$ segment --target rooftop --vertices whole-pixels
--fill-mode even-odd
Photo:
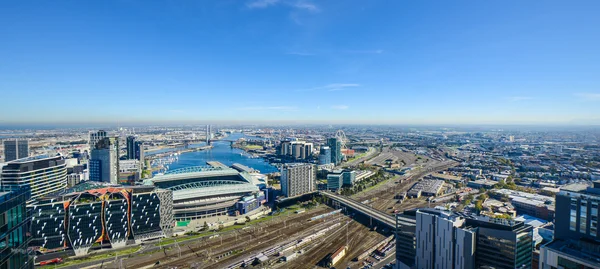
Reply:
[[[36,155],[38,156],[33,156],[22,158],[7,162],[7,164],[10,163],[22,163],[35,161],[52,158],[60,157],[61,156],[56,156],[40,155]]]
[[[556,239],[551,242],[545,245],[544,247],[560,253],[564,255],[580,261],[586,263],[592,268],[600,268],[600,252],[597,251],[600,247],[597,242],[593,242],[583,241],[576,242],[568,240],[560,240]]]

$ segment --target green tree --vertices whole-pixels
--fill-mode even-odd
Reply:
[[[477,200],[475,206],[475,210],[476,208],[477,212],[481,212],[483,209],[482,200]]]

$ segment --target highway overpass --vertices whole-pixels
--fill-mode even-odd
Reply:
[[[367,205],[361,203],[350,198],[335,194],[331,192],[325,191],[321,191],[320,194],[325,196],[334,201],[338,202],[343,205],[357,212],[369,217],[378,222],[386,226],[391,229],[395,229],[395,220],[394,216],[388,214],[375,209]]]

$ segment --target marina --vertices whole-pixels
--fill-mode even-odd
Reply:
[[[161,156],[152,160],[151,165],[155,171],[163,173],[170,170],[193,166],[204,165],[210,161],[216,161],[224,164],[228,166],[238,163],[259,171],[264,174],[273,173],[278,171],[277,167],[273,166],[266,160],[254,154],[249,153],[241,149],[234,148],[229,141],[215,141],[208,147],[205,143],[189,145],[188,149],[183,148],[173,149],[165,149],[153,154],[152,156]],[[228,136],[228,140],[236,141],[242,138],[247,139],[255,139],[242,133],[233,133]]]

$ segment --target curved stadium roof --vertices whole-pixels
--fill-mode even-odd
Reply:
[[[199,198],[211,196],[217,196],[232,195],[242,193],[254,192],[260,189],[254,185],[251,175],[246,172],[241,173],[234,169],[229,168],[202,166],[190,167],[174,170],[162,175],[157,176],[151,179],[152,184],[160,188],[169,189],[173,191],[174,200]]]

